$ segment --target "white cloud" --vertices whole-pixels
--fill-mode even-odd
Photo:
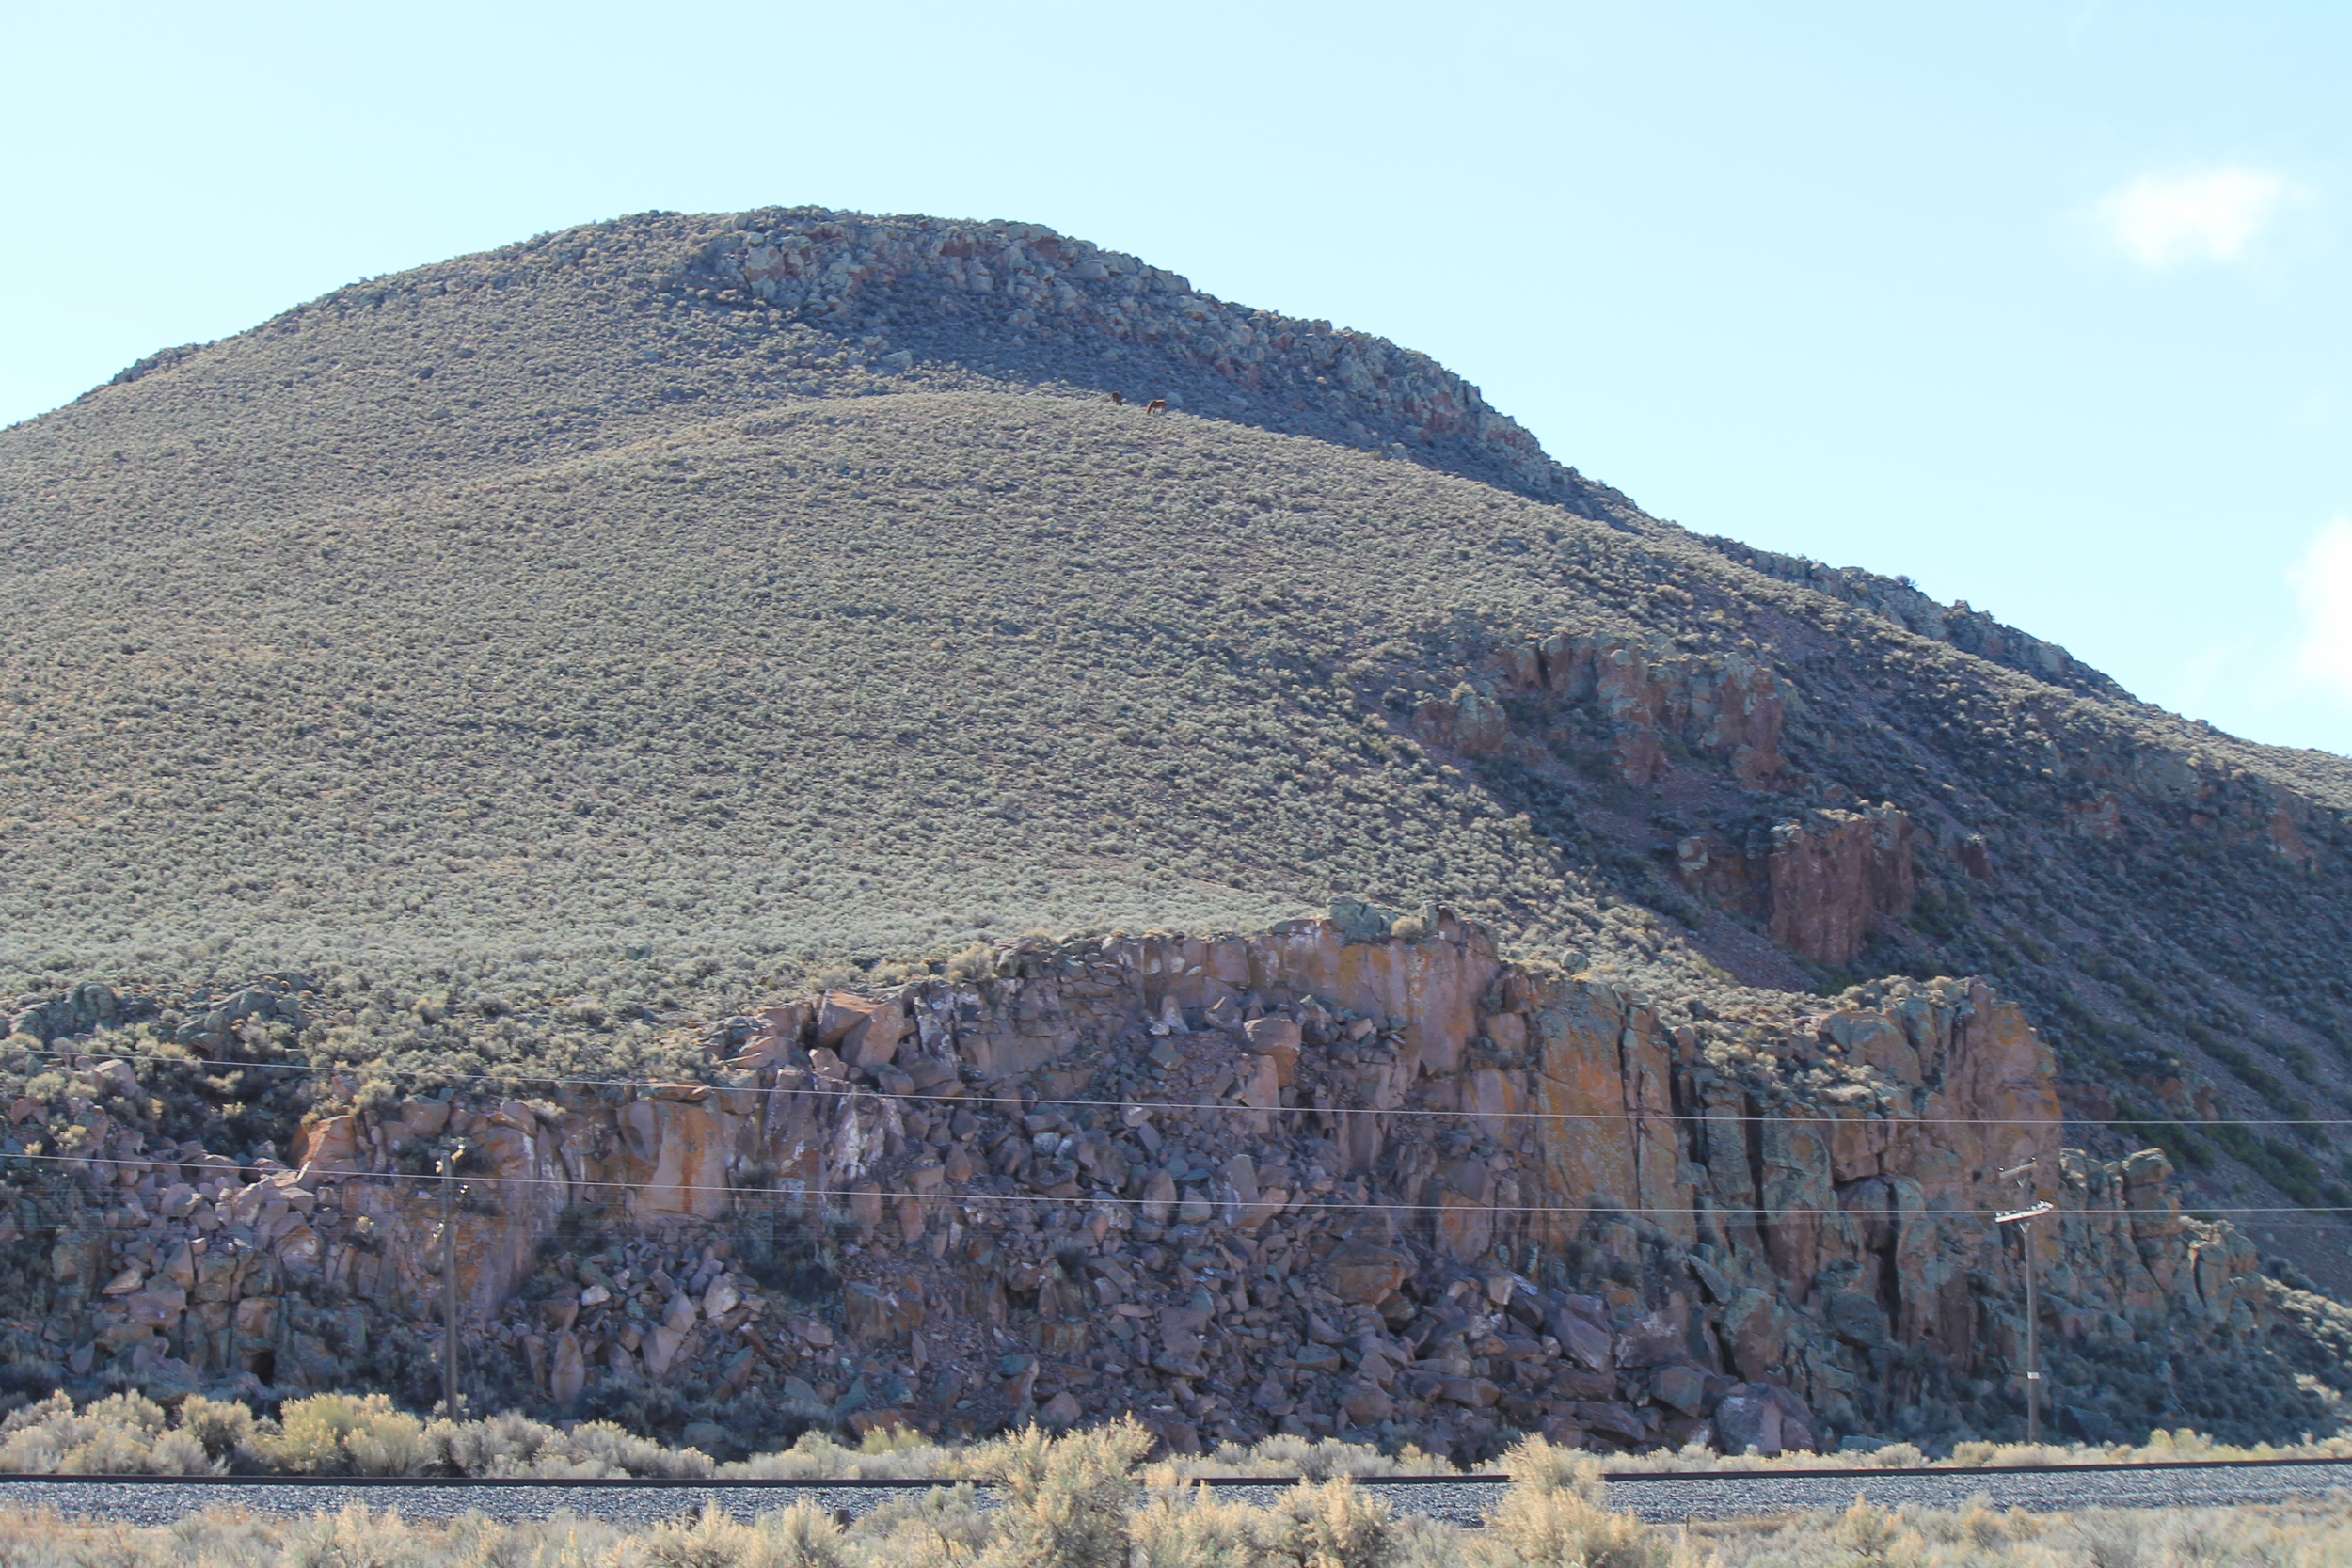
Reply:
[[[2152,269],[2165,269],[2185,261],[2237,261],[2295,192],[2289,182],[2276,174],[2246,167],[2171,177],[2144,176],[2102,199],[2096,212],[2109,237],[2130,259]]]
[[[2340,517],[2317,529],[2301,561],[2290,574],[2304,613],[2303,636],[2297,658],[2301,672],[2352,699],[2352,518]]]

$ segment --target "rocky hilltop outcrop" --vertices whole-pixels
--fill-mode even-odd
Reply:
[[[234,1380],[281,1392],[371,1384],[430,1390],[442,1313],[442,1190],[423,1174],[462,1148],[465,1193],[451,1204],[467,1383],[477,1402],[687,1424],[705,1445],[756,1445],[787,1421],[909,1422],[940,1432],[1142,1414],[1175,1446],[1287,1429],[1485,1453],[1514,1430],[1610,1449],[1698,1442],[1774,1451],[1864,1434],[1932,1436],[2014,1429],[2024,1327],[2019,1250],[1990,1221],[2021,1195],[1996,1172],[2032,1160],[2056,1215],[2031,1230],[2061,1429],[2099,1437],[2169,1421],[2267,1432],[2323,1420],[2325,1401],[2303,1386],[2311,1301],[2262,1276],[2244,1237],[2183,1212],[2161,1153],[2103,1163],[2064,1148],[2049,1052],[2015,1009],[1979,982],[1897,980],[1778,1018],[1730,1018],[1499,957],[1489,933],[1442,909],[1405,918],[1352,904],[1254,936],[1033,940],[962,956],[956,972],[875,994],[834,991],[712,1024],[704,1079],[663,1085],[551,1084],[522,1099],[419,1098],[337,1111],[332,1084],[276,1164],[152,1144],[99,1107],[135,1089],[141,1061],[84,1054],[52,1099],[14,1106],[11,1150],[59,1161],[7,1217],[16,1243],[45,1251],[45,1287],[13,1303],[7,1350],[17,1366],[166,1389]],[[2185,1370],[2193,1359],[2270,1402],[2258,1413]],[[257,990],[262,1014],[300,998]]]
[[[1371,334],[1238,305],[1196,292],[1184,277],[1035,224],[869,215],[804,208],[745,214],[739,227],[711,235],[685,261],[674,284],[719,306],[762,306],[818,328],[858,328],[861,357],[885,374],[913,373],[936,356],[962,369],[977,316],[1011,340],[1082,357],[1093,378],[1214,416],[1290,428],[1311,420],[1318,431],[1359,445],[1392,446],[1552,499],[1595,504],[1620,499],[1550,459],[1525,429],[1489,405],[1477,388],[1429,357]]]

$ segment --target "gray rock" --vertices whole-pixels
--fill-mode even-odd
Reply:
[[[1782,1413],[1777,1405],[1757,1392],[1745,1391],[1725,1396],[1712,1416],[1724,1452],[1734,1455],[1754,1452],[1770,1458],[1782,1452]]]
[[[1546,1319],[1547,1331],[1559,1341],[1565,1355],[1587,1369],[1597,1371],[1608,1371],[1615,1369],[1613,1338],[1605,1327],[1596,1324],[1582,1315],[1565,1308],[1555,1308]]]
[[[1670,1406],[1687,1416],[1697,1416],[1703,1412],[1707,1391],[1707,1377],[1700,1370],[1686,1366],[1669,1366],[1661,1369],[1654,1374],[1651,1386],[1653,1397],[1660,1402]]]
[[[1868,1347],[1889,1343],[1891,1329],[1887,1314],[1878,1302],[1856,1291],[1840,1291],[1829,1293],[1826,1305],[1831,1328],[1837,1337],[1858,1346]]]

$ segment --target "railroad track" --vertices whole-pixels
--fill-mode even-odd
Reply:
[[[213,1508],[290,1516],[338,1511],[351,1504],[399,1511],[411,1519],[446,1519],[469,1513],[512,1522],[570,1513],[640,1527],[698,1512],[710,1503],[745,1519],[804,1500],[856,1516],[896,1495],[948,1483],[934,1480],[713,1481],[656,1479],[0,1476],[0,1508],[54,1509],[60,1516],[157,1526]],[[1858,1494],[1883,1506],[1958,1507],[1981,1495],[1994,1507],[2040,1512],[2294,1502],[2352,1490],[2352,1461],[2293,1459],[1986,1467],[1616,1473],[1607,1478],[1611,1504],[1658,1523],[1759,1517],[1849,1505]],[[1358,1478],[1401,1511],[1475,1525],[1509,1480],[1503,1475]],[[1206,1478],[1219,1492],[1263,1503],[1297,1482],[1294,1477]]]

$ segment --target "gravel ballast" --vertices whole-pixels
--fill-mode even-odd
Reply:
[[[1609,1502],[1653,1523],[1722,1520],[1848,1507],[1858,1495],[1882,1507],[1958,1507],[1981,1495],[1995,1508],[2063,1513],[2092,1508],[2169,1508],[2281,1502],[2325,1497],[2352,1483],[2352,1471],[2336,1462],[2306,1465],[2232,1467],[2150,1466],[2117,1469],[2064,1468],[2040,1471],[1960,1469],[1931,1474],[1856,1471],[1830,1475],[1788,1476],[1735,1473],[1681,1479],[1626,1479],[1609,1483]]]
[[[727,1483],[660,1485],[230,1481],[127,1479],[113,1481],[38,1478],[0,1481],[0,1509],[53,1510],[60,1516],[158,1527],[212,1509],[289,1516],[338,1512],[350,1505],[398,1512],[410,1520],[446,1520],[472,1513],[505,1523],[571,1514],[640,1528],[691,1516],[711,1502],[746,1520],[804,1500],[858,1516],[912,1489],[900,1486],[833,1482],[753,1486]],[[2172,1508],[2278,1503],[2324,1497],[2352,1487],[2352,1476],[2342,1463],[2246,1466],[2153,1466],[2120,1469],[1958,1470],[1924,1474],[1858,1471],[1794,1476],[1748,1473],[1615,1480],[1609,1483],[1609,1503],[1654,1523],[1715,1521],[1847,1507],[1858,1495],[1880,1506],[1958,1507],[1981,1495],[1995,1508],[2054,1513],[2094,1508]],[[1363,1481],[1398,1510],[1474,1527],[1501,1494],[1494,1481]],[[1261,1505],[1274,1501],[1282,1484],[1219,1484],[1222,1496]]]

